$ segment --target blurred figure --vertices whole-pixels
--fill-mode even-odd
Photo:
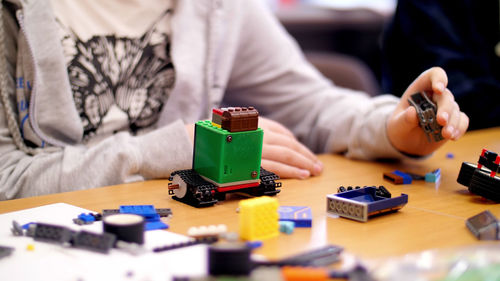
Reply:
[[[462,111],[470,117],[470,129],[476,129],[500,126],[500,36],[499,1],[488,0],[484,1],[462,0],[458,1],[444,0],[433,1],[429,0],[399,0],[394,18],[385,31],[383,42],[383,68],[382,83],[383,91],[392,93],[396,95],[402,95],[411,81],[424,70],[432,66],[440,66],[447,72],[449,80],[448,88],[452,91]]]

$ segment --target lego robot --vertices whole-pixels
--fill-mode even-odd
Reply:
[[[476,165],[469,162],[463,162],[457,179],[457,182],[467,187],[470,192],[496,202],[500,202],[500,178],[497,174],[500,170],[499,166],[500,158],[497,153],[484,149],[483,150]]]
[[[195,135],[193,155],[193,169],[175,171],[170,175],[168,187],[169,195],[173,195],[173,199],[195,207],[205,207],[214,205],[218,201],[225,200],[226,193],[237,192],[244,192],[255,196],[274,195],[280,192],[281,182],[275,182],[279,179],[277,175],[260,167],[261,161],[263,138],[263,130],[258,127],[258,111],[253,107],[231,107],[227,108],[213,109],[212,120],[198,121],[195,125]]]

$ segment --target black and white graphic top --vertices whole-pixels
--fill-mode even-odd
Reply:
[[[80,34],[73,29],[74,25],[67,26],[63,19],[56,14],[56,20],[60,23],[63,48],[67,60],[68,72],[76,107],[79,113],[84,127],[85,139],[88,140],[98,135],[103,136],[124,130],[135,133],[154,124],[158,120],[161,109],[175,81],[175,72],[170,56],[170,33],[167,27],[173,10],[169,6],[158,14],[156,6],[151,6],[150,10],[155,17],[141,31],[135,26],[128,35],[125,28],[117,28],[117,32],[109,32],[109,27],[103,28],[103,32]],[[97,20],[95,17],[89,17],[87,22],[79,24],[88,25],[89,21]],[[119,24],[121,19],[118,14],[116,18]],[[112,1],[119,7],[119,1]],[[127,24],[137,21],[133,20]]]

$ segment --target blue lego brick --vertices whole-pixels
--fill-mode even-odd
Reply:
[[[428,182],[438,182],[440,180],[441,176],[441,170],[439,169],[437,169],[431,172],[426,174],[425,177],[425,181]]]
[[[295,227],[311,227],[312,223],[312,217],[311,208],[306,206],[280,206],[278,210],[279,214],[279,221],[291,221],[295,223]]]
[[[357,189],[340,193],[327,195],[327,211],[334,214],[344,217],[360,221],[366,222],[369,217],[388,212],[400,210],[408,201],[408,195],[402,193],[400,197],[388,198],[376,195],[376,187],[364,187],[366,188]]]
[[[284,233],[289,234],[293,233],[295,225],[296,224],[292,221],[279,221],[279,228],[280,232]]]
[[[153,205],[121,205],[119,211],[120,209],[120,213],[133,214],[139,215],[143,216],[146,220],[147,221],[155,221],[159,220],[159,215]]]
[[[412,183],[412,179],[411,175],[408,174],[398,170],[394,170],[392,173],[399,176],[403,178],[403,184],[410,184]]]
[[[164,223],[161,221],[156,221],[152,222],[146,222],[145,227],[145,229],[146,231],[160,229],[168,229],[168,225]]]
[[[258,240],[254,241],[247,241],[246,243],[247,247],[251,248],[249,249],[254,249],[262,247],[263,243],[262,241]]]
[[[30,223],[27,223],[23,225],[22,224],[22,229],[27,230],[29,229],[30,225],[36,225],[36,223],[32,222],[28,222]]]
[[[90,223],[95,221],[95,217],[91,214],[90,213],[86,214],[85,213],[81,213],[78,217],[78,219],[79,219],[85,223]]]

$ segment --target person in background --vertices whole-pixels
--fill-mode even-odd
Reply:
[[[448,87],[453,93],[457,102],[461,108],[470,118],[470,129],[477,129],[500,126],[500,12],[499,1],[495,0],[476,1],[470,0],[461,0],[457,1],[447,0],[399,0],[396,11],[392,20],[385,30],[382,47],[383,55],[382,87],[384,91],[399,95],[403,94],[408,84],[422,71],[433,66],[442,67],[447,73],[449,81]]]
[[[431,68],[423,72],[411,83],[402,99],[389,95],[372,98],[363,93],[335,86],[308,63],[295,42],[286,32],[266,6],[259,0],[110,0],[106,1],[40,0],[11,0],[0,2],[0,116],[0,200],[90,188],[149,179],[166,178],[175,170],[191,168],[193,124],[198,120],[209,118],[212,108],[227,106],[255,106],[261,115],[259,125],[265,131],[261,166],[286,178],[302,178],[321,174],[323,166],[314,153],[342,153],[351,158],[370,160],[430,155],[446,141],[430,143],[419,126],[415,109],[406,100],[414,92],[427,91],[438,105],[437,120],[443,127],[442,134],[446,140],[456,140],[464,134],[468,125],[468,117],[460,111],[447,87],[447,75],[441,68]]]

